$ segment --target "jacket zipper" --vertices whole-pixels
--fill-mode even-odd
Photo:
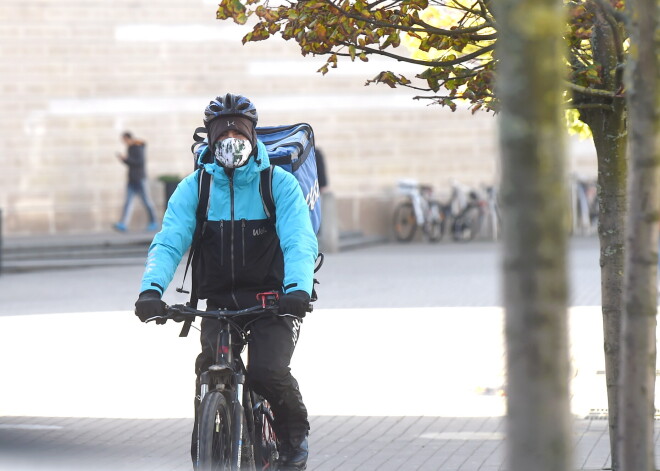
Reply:
[[[246,264],[245,251],[245,235],[246,219],[241,219],[242,225],[242,263],[244,268]]]
[[[221,266],[225,265],[224,264],[224,230],[223,225],[224,221],[220,219],[221,242],[220,246],[221,258]]]
[[[240,307],[237,301],[235,294],[235,273],[234,240],[234,190],[233,173],[229,175],[230,203],[231,231],[230,249],[231,271],[231,292],[232,298],[237,308]]]

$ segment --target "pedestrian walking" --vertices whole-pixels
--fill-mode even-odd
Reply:
[[[155,208],[149,194],[147,183],[145,166],[146,160],[145,152],[146,142],[134,138],[131,132],[127,131],[122,134],[121,138],[127,149],[126,154],[117,153],[117,158],[128,167],[127,182],[125,200],[120,221],[114,224],[113,228],[123,233],[127,231],[129,222],[132,214],[134,198],[138,196],[142,201],[148,214],[149,221],[147,227],[147,231],[155,231],[158,227],[156,220]]]

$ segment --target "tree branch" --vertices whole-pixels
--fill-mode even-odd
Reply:
[[[420,26],[423,28],[420,32],[425,32],[433,34],[449,36],[451,37],[468,34],[475,33],[483,29],[488,28],[493,28],[493,25],[489,21],[485,20],[482,24],[475,26],[458,29],[450,30],[443,29],[435,27],[425,22],[420,19],[415,18],[411,18],[412,23]]]
[[[600,103],[593,103],[575,104],[567,103],[566,106],[569,109],[576,109],[580,110],[591,109],[600,109],[608,111],[614,111],[612,106]]]
[[[611,29],[614,37],[614,44],[617,56],[617,60],[621,65],[625,60],[625,52],[623,48],[623,41],[621,35],[621,31],[620,27],[624,24],[618,22],[614,15],[616,11],[609,3],[603,0],[595,0],[601,8],[604,15],[604,17]]]
[[[597,97],[610,98],[615,98],[618,96],[615,93],[607,90],[597,89],[584,87],[570,82],[565,82],[565,86],[569,89],[577,92],[583,94]]]
[[[371,10],[373,8],[380,4],[384,3],[391,0],[377,0],[367,5],[367,9]],[[389,6],[387,6],[389,7],[401,2],[393,0]]]
[[[437,99],[449,99],[453,100],[458,99],[470,101],[472,99],[470,98],[462,96],[464,95],[448,96],[440,96],[437,95],[433,96],[416,96],[412,98],[415,100],[419,100],[426,99],[430,100]],[[489,98],[495,98],[494,95],[488,94],[483,94],[484,97]]]
[[[493,44],[484,47],[474,52],[449,61],[426,61],[403,57],[399,55],[376,49],[365,46],[356,45],[345,42],[341,42],[339,43],[345,46],[350,46],[352,45],[364,52],[389,57],[401,62],[406,62],[421,65],[428,67],[448,67],[463,63],[476,58],[490,51],[494,50],[495,45]],[[347,54],[339,54],[342,55],[349,55]]]
[[[429,92],[433,90],[429,88],[425,88],[414,86],[410,84],[399,84],[399,85],[412,89],[425,92]],[[368,81],[367,84],[372,83],[377,83],[373,81]]]
[[[437,28],[419,19],[410,18],[413,23],[422,27],[417,28],[394,24],[376,20],[360,15],[348,12],[336,4],[331,0],[323,0],[328,4],[337,10],[342,16],[364,22],[375,27],[387,28],[391,28],[406,32],[434,34],[448,36],[452,37],[464,35],[469,35],[469,39],[474,41],[494,39],[496,38],[497,33],[482,36],[476,35],[470,35],[486,28],[493,27],[488,22],[472,27],[449,30]]]
[[[482,12],[480,16],[486,20],[486,21],[491,23],[494,24],[494,19],[490,13],[490,11],[486,1],[482,0],[479,0],[478,2],[480,6],[481,12]]]
[[[611,16],[613,20],[622,25],[626,25],[629,19],[624,13],[615,9],[612,4],[607,1],[603,0],[595,0],[599,5],[607,14]]]

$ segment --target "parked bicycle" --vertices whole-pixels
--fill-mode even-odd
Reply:
[[[472,240],[480,233],[484,218],[486,202],[480,198],[478,193],[474,190],[470,190],[467,194],[467,200],[457,213],[452,213],[451,234],[452,238],[458,242],[467,242]],[[455,194],[458,190],[455,185],[452,191],[452,196],[451,201],[459,197]]]
[[[406,201],[401,202],[396,208],[394,214],[394,232],[398,241],[409,241],[413,239],[418,227],[422,228],[423,232],[430,242],[436,242],[442,239],[445,230],[446,216],[446,208],[438,201],[432,199],[433,190],[431,186],[421,185],[415,180],[401,180],[398,184],[398,191],[407,197]]]
[[[220,322],[215,361],[200,377],[201,387],[197,431],[197,461],[195,469],[199,471],[276,470],[278,466],[277,438],[273,428],[274,419],[269,402],[245,385],[246,369],[240,354],[248,343],[250,325],[265,316],[296,317],[289,314],[278,314],[278,292],[258,293],[261,304],[245,309],[233,311],[228,310],[202,311],[183,305],[174,305],[166,307],[166,316],[150,318],[146,322],[172,319],[179,322],[196,317],[215,319]]]
[[[487,211],[485,220],[489,229],[488,234],[493,240],[498,240],[500,236],[501,218],[498,189],[494,186],[485,186],[486,202],[486,206]]]
[[[597,192],[597,184],[596,180],[585,179],[574,175],[571,180],[571,201],[572,223],[572,230],[573,234],[584,235],[591,235],[597,232],[599,210]]]
[[[489,237],[495,240],[499,237],[500,223],[499,203],[495,186],[483,186],[483,192],[454,183],[452,187],[452,193],[448,205],[450,209],[451,225],[451,232],[453,240],[461,242],[471,241],[479,236]]]

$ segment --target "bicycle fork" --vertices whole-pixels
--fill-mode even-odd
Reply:
[[[233,359],[232,351],[230,347],[231,343],[231,333],[227,330],[222,330],[218,335],[216,346],[216,361],[208,369],[200,375],[200,393],[199,397],[200,405],[210,388],[211,383],[215,386],[221,385],[227,381],[226,376],[233,371],[231,366]]]
[[[240,356],[234,359],[233,343],[232,334],[230,329],[224,329],[218,337],[217,350],[216,356],[217,360],[215,364],[211,366],[210,371],[220,374],[224,374],[232,372],[231,381],[233,386],[232,391],[231,403],[232,411],[232,436],[234,437],[232,441],[235,446],[232,447],[232,470],[239,470],[242,457],[243,435],[243,416],[244,412],[243,401],[243,395],[245,380],[245,376],[241,364]]]

